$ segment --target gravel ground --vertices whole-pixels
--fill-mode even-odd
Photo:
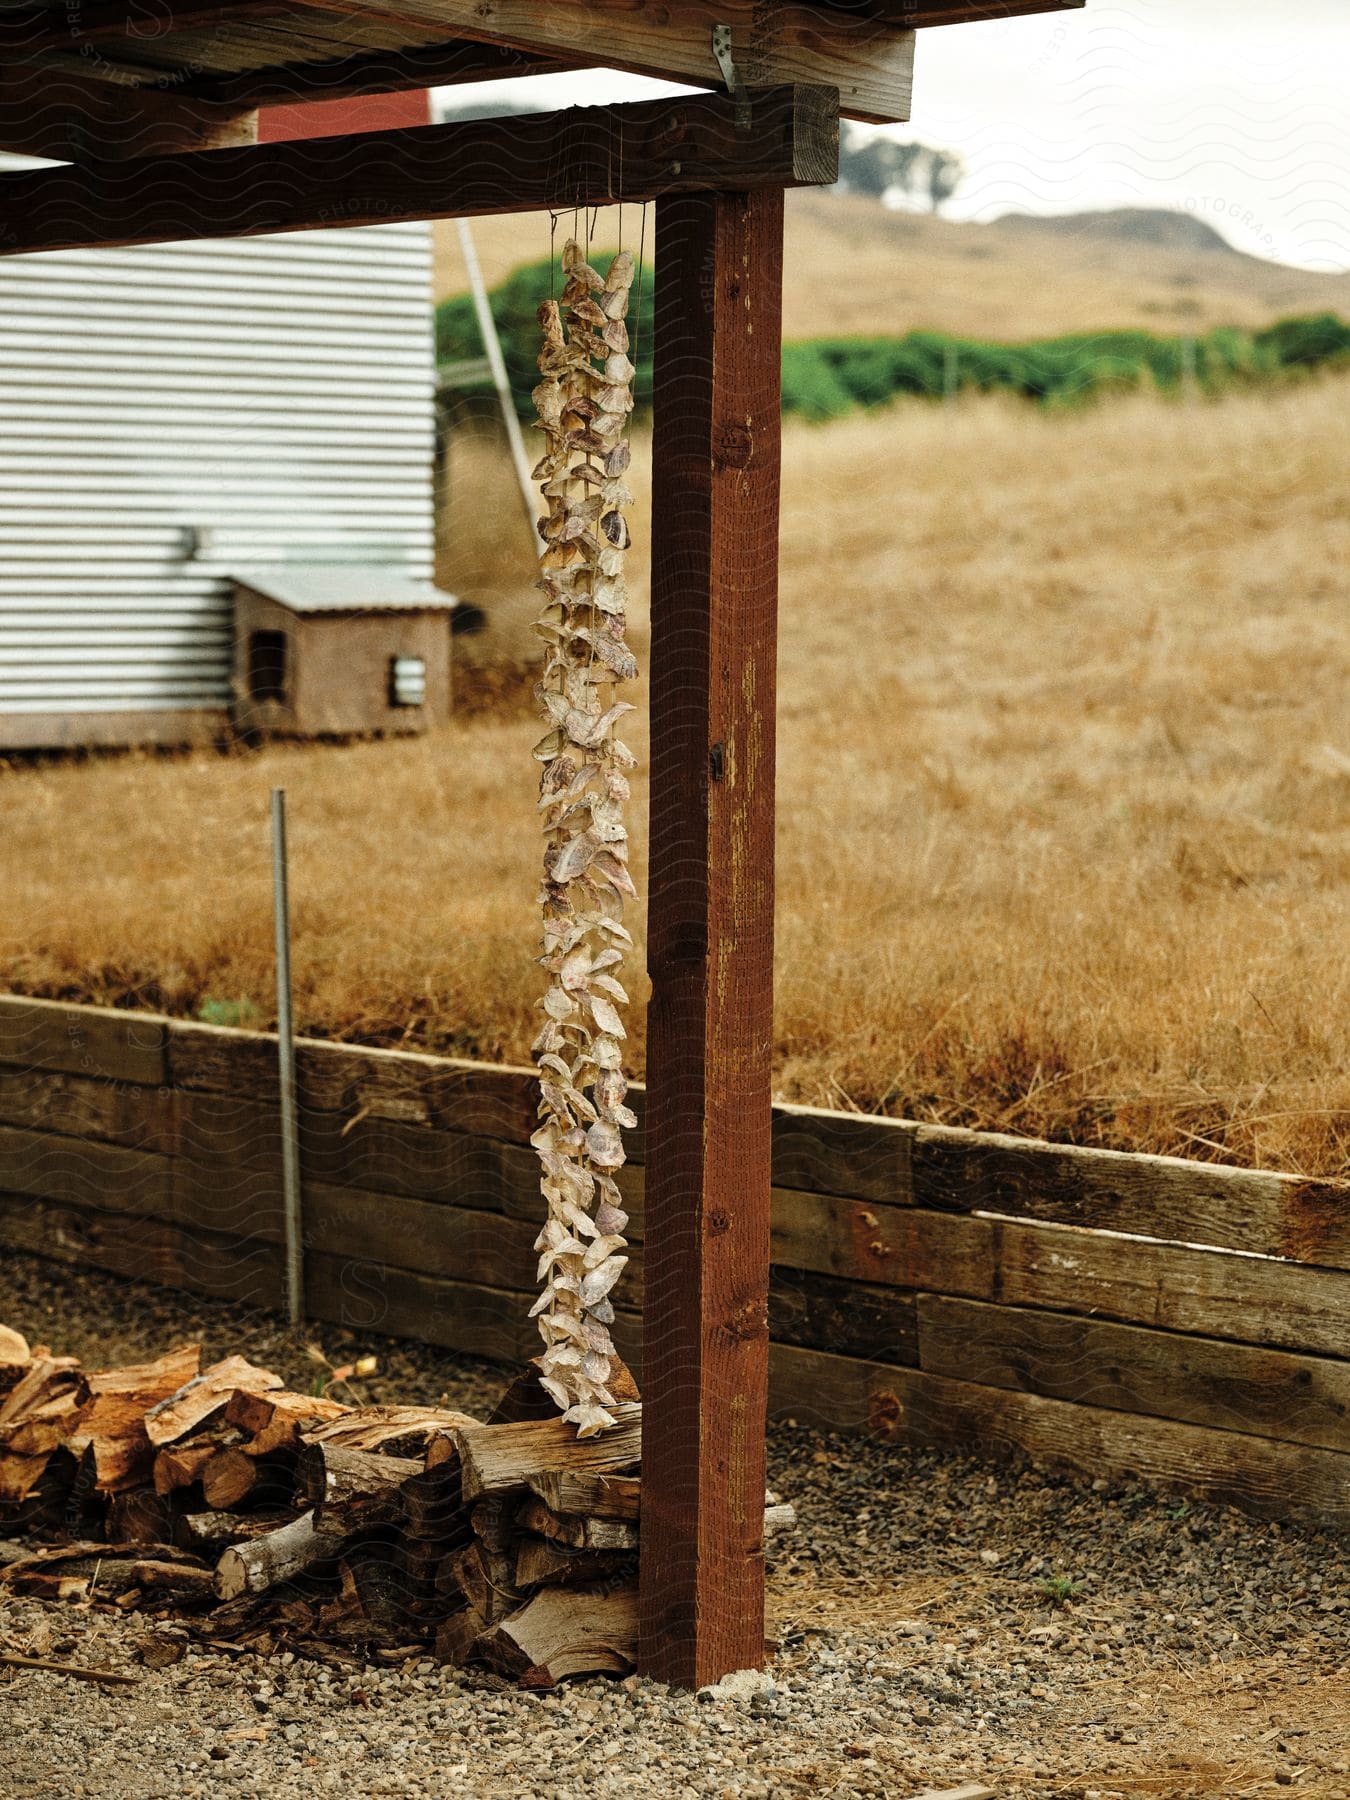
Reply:
[[[771,1481],[798,1506],[799,1528],[774,1546],[770,1603],[779,1652],[759,1691],[740,1699],[686,1696],[647,1681],[584,1682],[544,1697],[421,1661],[346,1669],[190,1648],[176,1665],[152,1670],[139,1661],[143,1644],[166,1629],[129,1616],[23,1601],[0,1602],[0,1646],[135,1672],[137,1686],[102,1689],[55,1674],[0,1669],[0,1794],[31,1796],[255,1795],[272,1800],[323,1793],[596,1800],[631,1794],[782,1800],[807,1795],[902,1797],[977,1780],[1002,1797],[1251,1796],[1286,1790],[1350,1799],[1350,1563],[1344,1542],[1154,1495],[1062,1480],[1022,1468],[822,1437],[781,1419],[771,1432]],[[0,1272],[0,1320],[95,1362],[152,1352],[189,1335],[212,1353],[241,1350],[308,1386],[316,1367],[274,1317],[13,1257]],[[420,1348],[326,1333],[321,1344],[332,1363],[372,1349],[382,1361],[363,1398],[449,1401],[482,1412],[503,1384],[502,1370]]]

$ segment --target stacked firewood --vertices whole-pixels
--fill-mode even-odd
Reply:
[[[288,1391],[276,1375],[235,1355],[202,1370],[197,1346],[182,1346],[149,1363],[93,1372],[0,1326],[0,1539],[29,1539],[0,1546],[0,1590],[185,1619],[199,1637],[268,1651],[284,1647],[338,1661],[430,1651],[452,1664],[482,1663],[529,1686],[548,1686],[570,1674],[628,1671],[635,1659],[641,1409],[627,1371],[618,1365],[613,1430],[586,1440],[561,1419],[533,1366],[510,1387],[489,1422],[433,1406],[350,1406],[331,1397]],[[772,1527],[790,1508],[765,1514]]]

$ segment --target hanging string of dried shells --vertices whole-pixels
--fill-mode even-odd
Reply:
[[[543,765],[540,805],[547,839],[543,887],[544,967],[552,978],[542,1004],[547,1019],[533,1046],[540,1071],[540,1127],[532,1139],[540,1158],[548,1218],[536,1244],[543,1292],[534,1308],[545,1347],[541,1363],[542,1384],[584,1438],[614,1425],[609,1381],[614,1361],[612,1290],[624,1267],[626,1212],[613,1174],[625,1160],[620,1128],[635,1125],[621,1064],[624,1027],[616,1005],[628,1000],[616,974],[632,938],[622,922],[623,900],[636,893],[628,869],[624,808],[635,758],[613,731],[631,705],[613,699],[613,686],[638,672],[626,638],[624,555],[630,541],[624,510],[634,499],[623,481],[631,456],[627,435],[634,379],[626,320],[635,269],[633,255],[621,251],[603,278],[570,240],[564,249],[564,294],[539,308],[544,340],[535,399],[548,450],[534,472],[550,510],[540,525],[545,608],[535,627],[546,644],[544,674],[536,690],[551,729],[533,753]]]

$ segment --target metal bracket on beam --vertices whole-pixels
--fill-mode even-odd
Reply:
[[[744,134],[750,131],[752,123],[752,109],[748,91],[742,80],[733,57],[733,34],[731,25],[723,23],[712,26],[712,49],[729,95],[736,103],[735,125],[738,132]]]

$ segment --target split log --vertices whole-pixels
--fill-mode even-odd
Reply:
[[[155,1491],[162,1495],[191,1486],[200,1481],[203,1471],[212,1458],[220,1452],[222,1445],[215,1437],[205,1435],[184,1440],[160,1449],[155,1456],[153,1480]]]
[[[8,1531],[38,1535],[53,1531],[65,1536],[95,1531],[101,1525],[102,1506],[93,1495],[75,1490],[76,1461],[70,1453],[62,1449],[36,1458],[0,1457],[0,1517]]]
[[[107,1600],[127,1593],[153,1590],[158,1598],[191,1603],[212,1596],[212,1572],[197,1559],[170,1546],[155,1546],[155,1556],[146,1556],[146,1546],[80,1542],[37,1553],[0,1571],[0,1585],[14,1593],[63,1600],[87,1600],[95,1594]]]
[[[344,1540],[343,1532],[321,1529],[312,1508],[282,1527],[250,1541],[237,1543],[224,1550],[215,1572],[215,1592],[224,1602],[263,1592],[319,1563],[337,1558]]]
[[[405,1532],[410,1539],[419,1542],[446,1544],[456,1540],[468,1541],[470,1526],[463,1507],[458,1460],[420,1471],[405,1479],[399,1487]]]
[[[520,1605],[524,1595],[516,1583],[514,1556],[490,1552],[481,1543],[474,1543],[463,1550],[451,1553],[444,1563],[437,1579],[437,1586],[441,1593],[461,1597],[470,1610],[480,1615],[490,1625],[506,1617]]]
[[[556,1513],[635,1522],[639,1519],[641,1482],[638,1476],[609,1476],[566,1469],[544,1469],[528,1477],[528,1486],[534,1494]]]
[[[241,1507],[273,1509],[290,1504],[295,1488],[295,1458],[288,1456],[255,1457],[248,1446],[238,1445],[219,1450],[204,1464],[199,1477],[206,1506],[214,1511],[227,1511]]]
[[[364,1407],[344,1418],[339,1418],[304,1433],[306,1443],[331,1445],[342,1448],[397,1457],[425,1457],[430,1442],[438,1435],[479,1426],[479,1421],[464,1413],[447,1409],[411,1406]]]
[[[582,1440],[557,1416],[546,1422],[527,1421],[458,1431],[455,1440],[460,1453],[464,1497],[467,1504],[485,1495],[528,1488],[530,1477],[542,1469],[567,1469],[600,1474],[622,1473],[638,1463],[641,1455],[641,1405],[627,1402],[612,1409],[617,1426],[594,1438]]]
[[[78,1394],[78,1404],[83,1404],[89,1397],[88,1384],[75,1357],[55,1357],[43,1350],[32,1356],[16,1382],[0,1402],[0,1427],[19,1424],[32,1413],[50,1404],[60,1396]]]
[[[157,1447],[174,1442],[196,1432],[223,1412],[238,1391],[263,1392],[282,1388],[281,1377],[250,1363],[243,1356],[231,1356],[205,1370],[147,1412],[145,1422],[150,1441]]]
[[[449,1615],[438,1626],[435,1639],[434,1652],[438,1661],[455,1667],[463,1667],[469,1659],[478,1640],[488,1628],[487,1621],[471,1609],[465,1608]]]
[[[395,1532],[365,1535],[347,1543],[342,1554],[344,1580],[351,1578],[362,1614],[369,1624],[369,1642],[380,1642],[386,1647],[424,1638],[436,1614],[433,1589],[412,1577],[401,1540]]]
[[[226,1549],[267,1536],[293,1522],[293,1515],[285,1512],[264,1512],[249,1514],[213,1511],[184,1513],[173,1524],[173,1537],[180,1547],[209,1559],[218,1560]]]
[[[528,1536],[520,1539],[515,1549],[515,1587],[523,1592],[539,1585],[574,1585],[636,1578],[638,1566],[636,1551],[596,1551],[578,1550],[538,1537]]]
[[[797,1519],[795,1508],[791,1503],[775,1503],[766,1506],[764,1517],[764,1536],[767,1538],[796,1525]]]
[[[78,1425],[90,1401],[89,1385],[74,1357],[55,1357],[39,1346],[0,1403],[0,1505],[11,1525],[21,1522],[30,1529],[38,1513],[68,1487],[76,1466],[69,1456],[53,1470],[51,1462]],[[9,1354],[17,1354],[17,1346],[11,1346]]]
[[[0,1451],[0,1507],[4,1508],[7,1518],[13,1509],[28,1501],[40,1484],[51,1459],[51,1453],[47,1452],[34,1456],[25,1456],[14,1452]]]
[[[493,1496],[479,1501],[472,1508],[469,1515],[472,1531],[485,1548],[495,1554],[503,1554],[510,1549],[515,1536],[509,1502],[501,1496]]]
[[[520,1685],[533,1688],[551,1687],[568,1676],[601,1673],[627,1674],[634,1666],[637,1649],[638,1615],[636,1582],[594,1591],[544,1587],[524,1608],[481,1635],[473,1651],[498,1672],[516,1679]]]
[[[0,1324],[0,1395],[14,1386],[26,1370],[32,1360],[33,1354],[25,1338],[18,1332]]]
[[[169,1543],[174,1540],[177,1509],[171,1496],[158,1494],[152,1489],[141,1488],[114,1495],[108,1506],[107,1527],[109,1538],[116,1542],[147,1544]],[[192,1550],[193,1545],[186,1543],[181,1546]]]
[[[112,1495],[138,1486],[151,1479],[154,1453],[145,1423],[147,1412],[183,1388],[198,1373],[200,1356],[197,1345],[184,1345],[153,1361],[89,1373],[91,1400],[67,1444],[77,1456],[87,1451],[92,1459],[92,1477],[100,1492]]]
[[[240,1430],[247,1440],[243,1447],[248,1455],[259,1456],[282,1450],[299,1450],[302,1433],[309,1432],[351,1413],[352,1407],[323,1396],[309,1396],[285,1390],[256,1393],[240,1390],[226,1403],[225,1421]]]
[[[418,1460],[346,1448],[325,1441],[307,1444],[297,1463],[297,1496],[306,1504],[314,1507],[320,1523],[329,1529],[340,1529],[347,1533],[396,1523],[402,1515],[401,1484],[424,1473]]]
[[[171,1601],[177,1605],[209,1602],[215,1598],[214,1573],[210,1568],[181,1565],[154,1558],[130,1564],[130,1583],[158,1601]]]
[[[580,1550],[632,1550],[637,1548],[639,1540],[638,1527],[622,1519],[595,1519],[557,1514],[539,1498],[533,1497],[519,1508],[515,1520],[522,1529],[570,1548]]]

